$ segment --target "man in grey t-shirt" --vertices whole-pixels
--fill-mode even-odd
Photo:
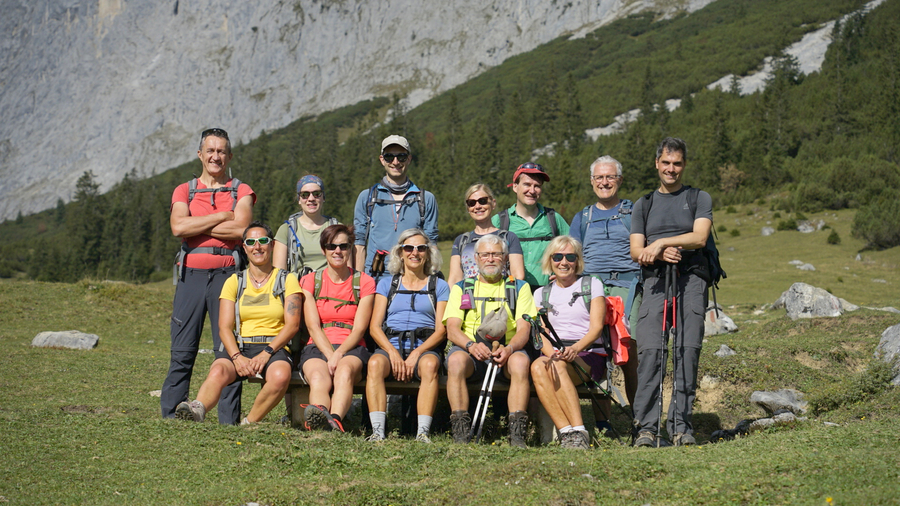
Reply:
[[[634,446],[667,446],[668,442],[659,435],[660,385],[665,372],[669,334],[662,335],[664,312],[676,330],[673,342],[674,385],[665,428],[676,446],[695,444],[691,419],[696,389],[698,365],[704,330],[703,320],[706,306],[709,267],[700,251],[706,244],[712,224],[711,198],[708,193],[682,185],[682,178],[686,163],[686,144],[680,139],[670,137],[663,140],[657,150],[655,162],[661,184],[657,190],[638,200],[634,205],[630,241],[631,257],[641,265],[644,273],[643,298],[635,333],[638,345],[638,385],[634,405],[635,424],[639,432]],[[673,266],[677,273],[674,289],[676,304],[666,307],[666,266]]]

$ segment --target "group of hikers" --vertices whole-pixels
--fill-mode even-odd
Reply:
[[[525,448],[531,384],[556,428],[561,447],[589,449],[590,437],[582,418],[578,384],[597,384],[606,377],[610,361],[622,367],[627,400],[633,411],[634,446],[695,445],[691,420],[711,271],[703,250],[712,226],[711,196],[681,183],[688,151],[683,140],[669,137],[661,142],[654,158],[661,186],[636,202],[618,198],[623,179],[621,163],[603,155],[590,165],[590,182],[597,199],[574,216],[571,223],[539,202],[550,176],[541,165],[529,162],[516,168],[510,184],[517,203],[498,212],[494,192],[484,184],[473,184],[463,200],[475,227],[455,239],[447,267],[438,249],[438,208],[433,194],[414,185],[407,175],[413,157],[408,139],[392,134],[383,140],[379,157],[386,176],[357,197],[352,226],[323,214],[327,188],[317,175],[303,175],[295,185],[300,209],[276,230],[251,218],[256,196],[247,184],[227,175],[232,146],[224,129],[203,130],[198,151],[203,175],[175,188],[171,209],[171,231],[183,241],[176,263],[170,365],[161,394],[162,417],[200,421],[216,405],[220,424],[244,424],[260,422],[285,396],[295,369],[309,385],[309,404],[302,407],[307,429],[343,431],[355,384],[364,379],[372,442],[386,438],[386,380],[418,381],[416,441],[428,443],[439,392],[439,377],[445,374],[452,440],[466,444],[476,431],[469,400],[469,385],[483,385],[475,415],[496,380],[507,383],[509,444]],[[187,397],[206,313],[211,320],[215,360],[194,401]],[[672,340],[674,378],[664,438],[661,432],[663,382]],[[255,376],[265,381],[249,412],[241,419],[241,381]],[[594,401],[595,421],[601,434],[615,433],[609,421],[609,397]]]

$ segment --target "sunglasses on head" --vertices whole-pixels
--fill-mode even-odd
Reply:
[[[528,162],[519,166],[518,169],[522,169],[537,170],[541,172],[545,172],[544,168],[539,164],[537,164],[532,162]]]
[[[428,249],[428,245],[421,244],[419,245],[412,245],[406,244],[402,246],[403,251],[407,253],[411,253],[415,251],[422,253],[426,252]]]
[[[335,249],[339,249],[342,251],[347,251],[351,247],[351,243],[342,243],[338,244],[332,243],[327,243],[323,246],[326,251],[334,251]]]
[[[574,253],[565,253],[567,254],[560,253],[556,253],[551,256],[551,259],[555,262],[561,262],[565,258],[569,262],[576,262],[578,256]]]
[[[490,203],[490,198],[488,197],[481,197],[483,198],[475,199],[468,199],[465,201],[467,206],[471,208],[472,207],[473,207],[477,204],[482,206],[487,205],[489,201]]]
[[[225,130],[218,128],[213,128],[205,130],[201,133],[201,140],[211,135],[217,137],[223,138],[229,141],[229,136]]]
[[[395,157],[401,163],[408,161],[407,160],[410,154],[406,153],[400,153],[396,154],[388,153],[384,153],[382,156],[386,163],[392,163]]]
[[[246,246],[251,247],[258,243],[264,246],[270,243],[271,239],[268,237],[262,237],[258,238],[246,238],[243,242]]]
[[[303,191],[299,192],[299,197],[304,200],[308,199],[311,195],[317,199],[321,197],[322,195],[322,191]]]

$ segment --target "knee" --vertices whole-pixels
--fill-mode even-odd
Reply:
[[[467,366],[470,361],[468,354],[460,352],[456,352],[450,356],[447,363],[448,375],[450,377],[464,377]]]
[[[279,367],[275,367],[282,363],[280,362],[275,364],[270,365],[266,373],[265,380],[268,383],[279,389],[284,389],[289,385],[291,378],[291,370],[289,365],[284,361],[285,366]]]
[[[547,374],[547,369],[549,360],[545,357],[540,357],[532,363],[530,367],[531,375],[536,379],[545,377]]]
[[[440,364],[438,358],[433,355],[427,355],[418,361],[418,373],[421,379],[432,378],[436,379]]]
[[[529,357],[524,353],[515,353],[509,358],[508,365],[511,375],[521,375],[528,376],[531,363]]]
[[[384,379],[389,371],[390,364],[388,360],[381,355],[373,355],[368,362],[367,371],[367,381],[378,381]]]

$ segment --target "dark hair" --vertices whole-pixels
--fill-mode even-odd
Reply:
[[[343,224],[336,224],[327,227],[322,232],[320,236],[320,247],[324,250],[326,244],[333,243],[335,237],[342,233],[347,235],[351,243],[353,243],[354,233],[353,228]]]
[[[658,145],[656,156],[657,161],[666,151],[672,153],[681,152],[684,161],[687,162],[687,152],[686,143],[679,138],[667,137]]]
[[[207,137],[212,136],[222,138],[226,140],[226,148],[228,153],[231,153],[231,147],[230,140],[228,134],[225,130],[218,128],[211,128],[204,130],[201,134],[201,139],[200,144],[198,150],[202,151],[204,142]]]
[[[272,239],[274,238],[272,230],[268,225],[260,221],[252,221],[244,231],[242,235],[242,240],[245,240],[249,231],[254,228],[261,228],[265,230],[266,236]]]

